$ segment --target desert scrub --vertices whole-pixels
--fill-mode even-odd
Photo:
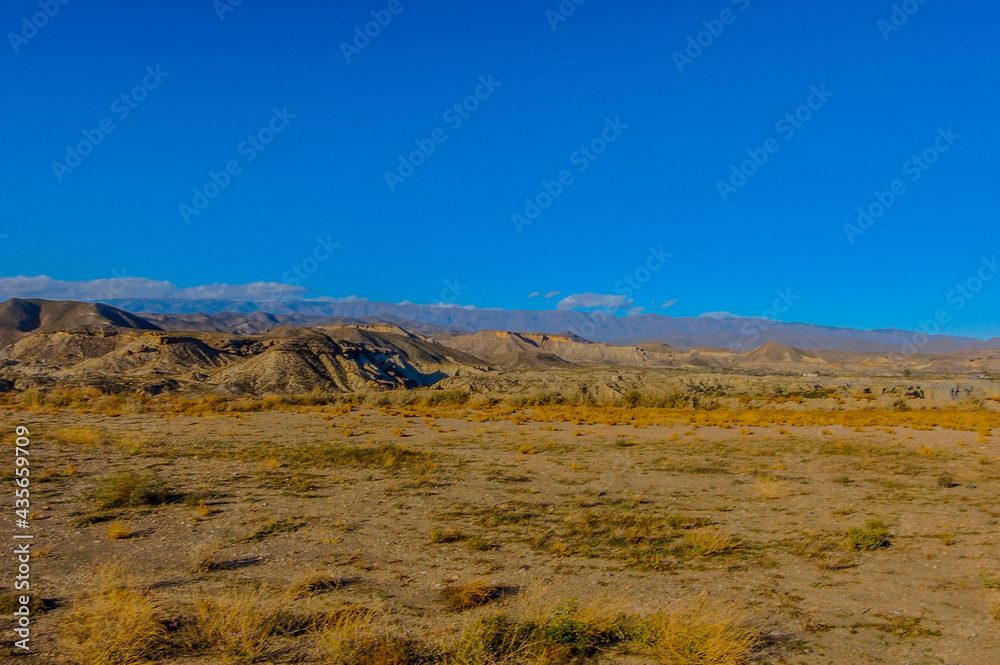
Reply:
[[[227,592],[208,598],[199,599],[195,608],[195,628],[199,647],[220,654],[226,661],[236,663],[250,663],[265,656],[270,649],[269,642],[272,636],[281,632],[288,632],[287,598],[263,591],[245,590]]]
[[[78,427],[57,429],[54,437],[57,443],[70,445],[90,447],[95,446],[103,442],[102,434],[97,429]]]
[[[882,520],[867,520],[865,528],[852,528],[848,530],[846,545],[850,551],[872,551],[889,547],[891,538],[889,531]]]
[[[484,605],[492,601],[502,599],[509,591],[506,587],[489,583],[483,580],[476,580],[463,585],[447,587],[440,592],[441,601],[452,611],[463,611]]]
[[[662,569],[673,565],[673,557],[692,554],[691,543],[677,545],[675,541],[690,530],[711,525],[710,520],[679,515],[665,515],[645,507],[643,500],[605,499],[595,503],[586,502],[586,497],[580,497],[586,508],[569,512],[561,517],[558,523],[532,541],[535,547],[555,554],[593,556],[614,556],[636,566]],[[723,553],[711,547],[704,550],[708,554]],[[699,548],[708,543],[699,541]],[[696,541],[703,536],[692,536]]]
[[[293,461],[314,465],[335,466],[379,467],[394,470],[406,468],[414,468],[424,470],[433,465],[434,455],[391,443],[371,445],[353,445],[336,443],[324,447],[299,449],[290,456]]]
[[[77,601],[61,623],[64,653],[80,665],[129,665],[148,661],[164,643],[165,633],[160,612],[144,591],[139,589],[117,568],[105,567],[98,571],[93,588]]]
[[[606,598],[592,598],[583,604],[571,599],[554,606],[549,602],[536,603],[530,598],[518,601],[515,605],[483,616],[466,627],[445,660],[460,665],[488,665],[494,663],[580,663],[601,653],[621,650],[646,652],[658,662],[674,665],[742,665],[750,661],[762,644],[761,633],[743,612],[721,604],[711,603],[702,597],[691,601],[676,601],[665,609],[649,613],[636,612],[628,602]]]
[[[502,610],[482,617],[463,631],[454,649],[451,660],[457,665],[489,665],[495,663],[535,662],[542,663],[574,663],[595,655],[600,648],[610,647],[622,641],[624,616],[616,612],[609,615],[591,611],[589,607],[582,610],[575,601],[570,601],[547,613],[526,613],[521,616]]]
[[[941,488],[950,488],[956,486],[957,484],[952,476],[945,474],[937,477],[936,481],[936,485]]]
[[[320,650],[330,663],[341,665],[406,665],[436,660],[427,645],[396,627],[384,613],[364,608],[347,608],[334,614],[319,638]]]
[[[443,405],[448,406],[458,406],[466,404],[469,399],[469,393],[459,390],[445,390],[433,392],[425,397],[424,402],[426,405],[431,407]]]
[[[122,471],[101,477],[92,492],[92,497],[99,502],[100,506],[105,509],[146,505],[162,503],[167,499],[168,495],[165,485],[161,478],[152,471],[135,472],[131,471]]]

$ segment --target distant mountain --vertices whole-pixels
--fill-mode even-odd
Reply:
[[[723,347],[739,352],[747,352],[770,341],[797,349],[882,352],[905,351],[924,353],[946,353],[961,349],[979,350],[1000,348],[1000,337],[989,340],[945,335],[919,336],[920,345],[913,346],[914,333],[897,330],[861,330],[796,323],[780,323],[757,319],[675,318],[658,314],[646,314],[624,317],[609,317],[574,311],[494,310],[356,301],[348,302],[303,301],[279,303],[240,302],[216,300],[116,300],[109,303],[127,311],[150,313],[149,319],[166,328],[195,323],[190,315],[205,315],[196,329],[229,332],[262,332],[269,326],[384,321],[426,334],[445,331],[469,334],[487,330],[573,335],[595,342],[622,344],[662,343],[678,349],[701,347]],[[173,314],[176,318],[157,317],[152,314]]]
[[[463,331],[478,323],[475,314],[487,314],[489,320],[510,313],[510,321],[531,314],[533,324],[560,328],[581,322],[579,312],[455,312],[443,322],[460,323],[462,328],[422,322],[402,327],[400,315],[436,317],[437,309],[393,305],[393,314],[351,311],[352,317],[301,313],[226,312],[136,315],[105,304],[13,299],[0,305],[0,391],[79,385],[117,391],[217,391],[233,394],[255,394],[352,391],[430,386],[446,380],[465,389],[516,390],[537,381],[577,385],[589,381],[604,397],[621,394],[626,368],[643,369],[628,381],[675,370],[748,375],[890,377],[995,375],[1000,373],[1000,350],[965,349],[946,353],[901,353],[897,351],[810,350],[770,340],[744,352],[709,343],[725,337],[719,321],[654,317],[637,323],[660,326],[660,336],[668,338],[672,324],[705,325],[702,345],[684,350],[658,341],[633,344],[593,342],[573,333],[519,332],[499,330]],[[836,330],[790,323],[784,330],[809,330],[808,338],[843,343]],[[632,318],[612,321],[620,334],[642,334]],[[925,346],[955,344],[955,338],[933,340]],[[769,331],[782,331],[777,323]],[[365,319],[367,323],[343,323]]]
[[[20,299],[14,298],[0,304],[0,348],[6,347],[33,333],[86,328],[115,327],[148,330],[159,330],[160,328],[144,318],[105,304],[68,301],[53,301],[38,299]]]

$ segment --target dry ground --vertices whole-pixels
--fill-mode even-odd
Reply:
[[[480,618],[534,625],[533,646],[508,657],[552,661],[736,663],[741,656],[669,652],[664,644],[672,627],[623,629],[620,622],[675,615],[681,606],[745,631],[750,662],[820,665],[862,663],[984,665],[998,662],[1000,444],[995,433],[830,426],[741,428],[580,424],[502,418],[479,423],[474,410],[443,411],[334,406],[240,414],[102,416],[71,411],[0,411],[6,442],[17,424],[32,430],[34,585],[45,606],[36,608],[31,663],[111,662],[214,663],[224,662],[487,663],[460,638],[487,640]],[[137,649],[103,655],[92,648],[110,626]],[[577,628],[599,614],[614,629],[594,628],[589,643]],[[3,587],[10,590],[14,567],[8,554],[2,568]],[[5,631],[1,659],[11,652],[11,631]],[[5,535],[14,529],[10,509],[2,517]]]

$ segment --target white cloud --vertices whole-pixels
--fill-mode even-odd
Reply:
[[[742,318],[739,315],[728,312],[722,311],[716,311],[714,312],[708,312],[700,314],[699,318],[725,319]]]
[[[677,299],[674,299],[667,301],[660,305],[660,309],[668,308],[673,306],[677,303]]]
[[[551,291],[547,293],[543,296],[547,299],[550,299],[560,295],[561,291]]]
[[[94,280],[64,281],[43,275],[30,277],[26,276],[0,277],[0,299],[17,298],[39,298],[59,300],[100,301],[119,299],[176,299],[187,300],[210,299],[242,301],[247,300],[267,300],[301,298],[306,291],[305,287],[273,282],[256,282],[244,285],[214,284],[182,288],[170,282],[125,276]]]
[[[307,302],[343,303],[358,302],[368,302],[368,298],[364,297],[359,297],[355,295],[351,295],[346,297],[329,297],[325,296],[316,298],[304,298],[303,300]]]
[[[606,310],[615,310],[631,306],[632,300],[619,295],[588,293],[581,294],[572,294],[560,300],[556,307],[557,310],[591,309],[598,308]]]
[[[633,316],[641,314],[646,308],[641,306],[632,307],[628,308],[625,312],[625,316]]]
[[[527,296],[529,299],[532,298],[538,297],[541,295],[538,291],[534,291]]]
[[[423,305],[433,308],[458,309],[470,310],[474,310],[479,309],[474,305],[462,305],[454,303],[448,303],[440,302],[427,305]]]

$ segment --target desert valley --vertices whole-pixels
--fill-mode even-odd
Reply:
[[[986,665],[1000,659],[996,638],[1000,607],[996,492],[1000,489],[1000,348],[916,354],[890,350],[810,350],[770,341],[740,354],[724,347],[594,343],[573,334],[458,329],[397,321],[331,321],[305,325],[269,325],[224,315],[133,314],[107,305],[14,299],[0,305],[0,415],[6,432],[30,429],[33,653],[23,663],[343,663],[354,665],[533,663],[838,664]],[[2,611],[16,621],[17,595],[7,596]]]

